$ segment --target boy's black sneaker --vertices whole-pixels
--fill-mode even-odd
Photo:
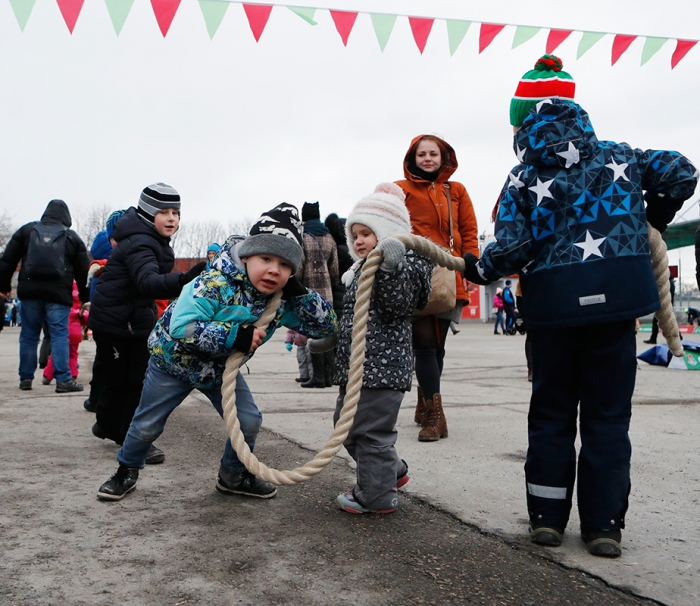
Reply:
[[[61,393],[78,392],[83,391],[84,387],[83,385],[78,383],[73,379],[65,382],[57,382],[55,390],[56,393]]]
[[[531,541],[536,544],[545,546],[556,547],[560,546],[565,529],[546,526],[541,526],[530,524],[529,532],[530,532]]]
[[[138,479],[139,469],[125,466],[120,464],[117,470],[108,481],[103,484],[98,491],[97,496],[99,500],[111,500],[113,501],[120,500],[135,488]]]
[[[84,401],[83,405],[85,410],[89,412],[94,413],[96,412],[96,405],[91,402],[90,398],[89,398]]]
[[[233,473],[220,466],[216,487],[216,490],[223,494],[236,494],[261,498],[271,498],[275,496],[277,492],[277,488],[273,485],[257,478],[247,470],[237,473]]]
[[[152,444],[146,456],[145,463],[149,465],[158,464],[163,463],[165,459],[165,455],[163,451],[154,445]]]
[[[19,389],[22,390],[32,390],[32,384],[33,380],[31,379],[22,379],[21,381],[20,379]]]
[[[603,557],[613,558],[620,557],[622,553],[621,548],[621,530],[586,529],[581,528],[581,538],[587,544],[589,552],[593,555]]]

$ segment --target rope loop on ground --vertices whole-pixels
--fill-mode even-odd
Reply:
[[[353,423],[359,400],[364,368],[368,312],[375,275],[382,260],[381,252],[374,250],[368,256],[360,275],[354,310],[350,363],[346,393],[338,421],[329,440],[313,459],[303,465],[292,470],[281,471],[265,466],[250,450],[240,429],[235,401],[235,385],[240,366],[246,354],[235,351],[227,360],[223,376],[222,393],[223,415],[233,448],[248,471],[258,478],[276,485],[291,485],[303,482],[318,474],[324,467],[330,463],[341,448]],[[662,308],[657,314],[664,335],[670,335],[667,341],[674,355],[683,355],[676,322],[670,302],[668,262],[666,255],[666,246],[657,230],[649,226],[650,242],[654,270],[662,302]],[[415,250],[436,264],[461,273],[464,268],[463,258],[453,256],[425,238],[409,234],[396,236],[406,247]],[[281,291],[269,301],[261,317],[253,324],[257,327],[265,329],[274,318],[281,302]],[[681,353],[675,353],[673,335]]]

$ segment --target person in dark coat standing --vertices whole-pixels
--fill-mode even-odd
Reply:
[[[310,203],[306,202],[302,207],[301,216],[304,228],[303,239],[304,258],[296,277],[306,287],[316,291],[327,301],[332,304],[334,297],[334,292],[340,279],[338,264],[337,246],[334,239],[327,228],[320,220],[320,207],[318,202]],[[313,375],[308,381],[301,383],[301,387],[308,388],[322,388],[332,386],[332,376],[334,364],[334,356],[333,351],[327,351],[323,353],[311,353],[312,369]]]
[[[207,264],[202,261],[187,272],[170,273],[174,265],[174,253],[169,241],[179,227],[180,211],[180,196],[174,188],[161,182],[144,188],[136,208],[131,207],[118,221],[112,234],[117,243],[106,265],[93,294],[88,325],[92,329],[96,347],[95,363],[93,367],[94,379],[100,390],[91,392],[91,402],[96,410],[96,422],[91,429],[95,436],[122,444],[140,399],[145,374],[149,359],[147,339],[158,318],[155,300],[177,297],[184,285],[195,278]],[[147,462],[158,463],[164,461],[164,453],[153,446]]]
[[[351,267],[354,262],[350,254],[347,242],[345,230],[346,219],[340,217],[335,213],[331,213],[325,219],[324,224],[330,233],[336,243],[338,262],[338,271],[340,277]],[[339,317],[342,312],[342,305],[345,287],[340,279],[333,287],[333,306]]]
[[[72,378],[68,363],[69,359],[68,319],[73,300],[73,281],[77,281],[80,301],[86,304],[90,298],[86,285],[89,260],[85,244],[77,233],[70,229],[72,221],[68,205],[62,200],[55,199],[49,202],[40,220],[28,223],[15,232],[0,259],[0,292],[8,299],[11,288],[11,279],[21,260],[22,264],[19,274],[17,296],[22,302],[20,312],[21,321],[19,378],[21,390],[31,390],[34,376],[37,366],[37,348],[42,327],[46,320],[50,332],[57,393],[82,391],[83,387]],[[49,238],[48,232],[52,232],[55,248],[48,248],[49,253],[37,248],[42,238]],[[37,258],[27,259],[33,249]]]
[[[525,465],[526,493],[532,542],[557,547],[568,523],[576,484],[581,536],[591,554],[604,557],[619,557],[630,489],[631,446],[629,432],[637,364],[635,319],[660,309],[660,302],[650,255],[648,223],[662,232],[698,185],[698,169],[678,151],[633,149],[629,144],[598,140],[585,110],[573,101],[575,84],[556,56],[545,55],[522,77],[511,102],[511,123],[515,129],[514,150],[519,161],[509,174],[499,198],[494,242],[478,258],[465,254],[465,279],[483,284],[519,272],[525,317],[532,344],[533,386],[528,417],[528,451]],[[577,460],[575,441],[579,430],[581,445]]]

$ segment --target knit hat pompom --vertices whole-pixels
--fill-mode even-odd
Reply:
[[[383,193],[393,195],[399,197],[403,201],[405,201],[405,193],[397,184],[390,182],[385,182],[377,185],[373,193]]]
[[[538,71],[546,71],[548,70],[557,72],[561,71],[563,67],[563,63],[561,59],[554,55],[545,54],[545,55],[539,58],[535,64],[534,69]]]
[[[353,240],[351,231],[354,224],[360,224],[365,225],[373,231],[378,241],[397,235],[410,233],[412,228],[408,211],[405,204],[405,194],[400,187],[392,183],[380,183],[372,194],[361,199],[354,207],[347,218],[345,228],[351,256],[357,260],[357,256],[352,245]]]
[[[536,63],[534,68],[523,75],[519,82],[510,105],[510,124],[519,128],[531,110],[543,99],[559,99],[574,102],[575,83],[571,75],[563,70],[563,63],[559,57],[545,53]]]
[[[293,272],[295,274],[301,262],[303,253],[302,226],[296,207],[286,203],[282,203],[262,215],[251,228],[248,236],[239,247],[238,252],[240,258],[264,254],[274,255],[283,258],[293,266]]]

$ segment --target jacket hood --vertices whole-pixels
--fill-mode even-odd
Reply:
[[[218,253],[211,261],[210,268],[221,271],[222,273],[236,277],[242,275],[246,278],[245,265],[239,257],[238,250],[244,239],[239,236],[234,235],[229,237],[224,244],[222,244]]]
[[[455,151],[448,143],[441,139],[440,140],[447,149],[449,157],[449,166],[444,161],[439,171],[438,177],[433,181],[436,183],[444,183],[451,177],[458,168],[458,164]],[[415,181],[425,181],[425,180],[409,171],[409,160],[414,156],[415,150],[420,139],[426,135],[422,134],[417,136],[412,140],[404,159],[404,177],[408,180]]]
[[[130,207],[115,226],[112,236],[117,242],[137,234],[146,234],[157,238],[166,243],[170,243],[170,238],[161,236],[157,231],[154,225],[147,222],[139,216],[135,207]]]
[[[522,127],[514,134],[514,150],[519,162],[528,165],[571,167],[582,159],[590,157],[598,142],[586,111],[575,103],[554,99],[547,99],[537,104],[534,111],[530,112],[524,121]]]
[[[58,199],[54,199],[49,202],[41,218],[41,222],[46,223],[59,223],[63,225],[67,228],[71,228],[72,222],[70,212],[66,203],[62,200]]]

